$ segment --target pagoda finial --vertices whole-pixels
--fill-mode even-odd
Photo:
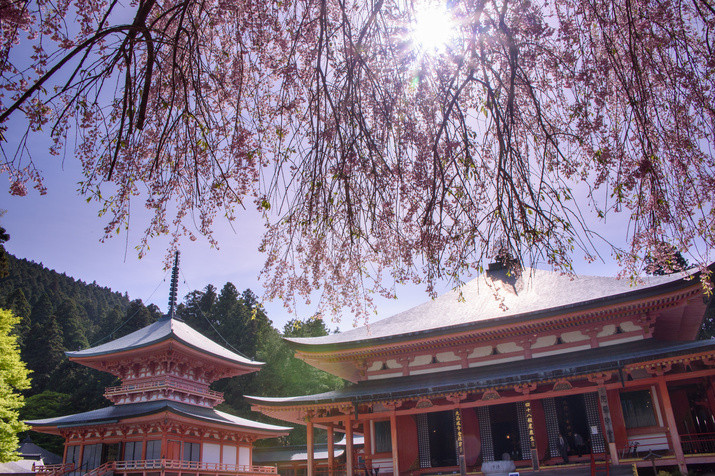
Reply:
[[[175,255],[172,273],[170,290],[169,303],[169,307],[168,318],[173,320],[175,311],[177,298],[178,288],[179,266],[179,250],[175,251]]]

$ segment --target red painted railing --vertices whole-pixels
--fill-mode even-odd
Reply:
[[[277,475],[277,468],[272,466],[240,465],[174,460],[159,459],[155,460],[115,461],[106,463],[89,471],[81,472],[84,476],[102,476],[110,472],[121,473],[148,470],[175,470],[217,473],[263,475]],[[70,472],[74,470],[74,464],[67,464],[63,465],[33,466],[36,473],[45,476],[56,476]]]
[[[662,456],[674,454],[670,446],[668,436],[664,433],[657,433],[659,434],[632,435],[628,437],[628,444],[618,447],[618,455],[620,459],[639,459],[651,452]]]
[[[163,378],[139,383],[105,388],[105,397],[131,392],[157,390],[164,388],[176,389],[217,399],[223,399],[223,394],[199,385],[193,385],[172,377],[165,377]]]
[[[681,443],[684,454],[692,454],[715,453],[715,433],[695,433],[691,434],[686,434],[680,435]]]
[[[159,459],[157,460],[119,461],[113,462],[113,471],[118,472],[128,472],[138,470],[150,470],[154,469],[175,470],[235,474],[239,473],[256,474],[277,474],[277,469],[273,466],[239,465],[233,464],[209,463],[205,462],[174,460]],[[98,474],[89,476],[102,476]]]
[[[75,467],[74,463],[61,464],[51,465],[38,465],[33,463],[33,472],[40,475],[50,476],[62,474],[72,471]]]

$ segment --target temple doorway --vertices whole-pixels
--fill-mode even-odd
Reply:
[[[430,453],[431,467],[457,466],[457,460],[455,438],[454,413],[451,410],[445,412],[429,413],[428,416]]]
[[[455,424],[453,411],[444,411],[418,415],[416,418],[418,433],[420,467],[425,468],[431,467],[433,468],[454,466],[458,465],[457,458]]]
[[[590,429],[583,395],[573,395],[562,397],[555,397],[555,402],[559,431],[567,440],[570,448],[569,455],[588,453],[588,446],[587,442],[590,435]],[[581,436],[582,445],[577,444],[578,439],[577,435]]]
[[[504,459],[504,455],[509,455],[509,459],[514,460],[521,460],[522,456],[518,416],[517,403],[509,403],[490,407],[491,427],[495,459],[499,460]]]

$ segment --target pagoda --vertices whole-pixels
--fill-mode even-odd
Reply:
[[[257,412],[307,427],[307,476],[316,475],[317,467],[313,428],[326,428],[331,442],[334,432],[346,433],[345,473],[350,476],[365,469],[383,475],[467,474],[498,466],[503,459],[510,459],[521,474],[551,470],[566,470],[566,475],[587,474],[598,465],[609,465],[611,474],[633,474],[632,466],[687,469],[715,469],[715,339],[697,340],[699,328],[712,301],[704,292],[701,271],[643,278],[639,283],[599,276],[569,276],[553,272],[494,263],[489,270],[456,290],[368,326],[322,337],[288,339],[298,357],[318,368],[349,380],[352,384],[328,393],[281,398],[247,397]],[[364,435],[364,462],[353,456],[352,434]],[[329,475],[338,473],[341,462],[328,453]]]
[[[222,394],[210,389],[210,384],[216,380],[243,375],[260,369],[262,363],[251,360],[210,340],[174,316],[178,276],[178,252],[174,264],[168,314],[156,322],[116,340],[88,349],[67,353],[70,360],[114,375],[122,381],[120,386],[106,388],[105,395],[114,405],[96,410],[66,416],[25,422],[36,431],[62,436],[65,440],[63,464],[37,468],[40,473],[63,474],[100,476],[106,473],[122,474],[165,475],[182,474],[245,475],[277,473],[275,467],[254,466],[252,462],[252,445],[255,440],[287,435],[291,428],[252,421],[214,409],[223,399]]]

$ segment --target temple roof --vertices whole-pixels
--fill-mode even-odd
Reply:
[[[210,408],[203,407],[167,400],[157,400],[155,401],[145,402],[111,406],[95,410],[64,416],[38,420],[26,421],[27,424],[40,430],[44,428],[69,428],[94,424],[106,424],[115,423],[126,419],[150,415],[167,411],[175,414],[213,423],[228,425],[254,431],[284,433],[293,428],[267,424],[246,419]]]
[[[435,395],[447,393],[469,391],[570,377],[604,371],[619,370],[625,366],[648,361],[711,351],[715,352],[715,340],[683,342],[667,342],[649,339],[639,341],[532,359],[514,361],[497,365],[485,366],[442,372],[374,380],[368,380],[334,391],[312,395],[278,398],[245,396],[251,403],[266,407],[287,407],[313,404],[347,402],[357,403]]]
[[[569,312],[625,302],[699,284],[693,277],[698,270],[693,270],[687,274],[679,273],[670,275],[645,277],[634,283],[628,279],[579,275],[572,276],[550,271],[526,268],[519,277],[510,275],[506,270],[489,271],[457,288],[427,302],[392,316],[356,329],[320,337],[287,339],[295,348],[308,351],[326,351],[378,344],[382,342],[411,339],[423,336],[445,334],[503,323],[524,321]]]
[[[142,348],[168,340],[173,339],[199,351],[235,363],[252,367],[260,367],[263,363],[251,360],[220,345],[201,334],[179,319],[173,318],[163,318],[145,327],[120,338],[98,346],[74,352],[65,352],[70,359],[81,359],[120,353],[130,350]]]
[[[288,446],[284,447],[253,447],[252,460],[254,464],[271,464],[291,462],[307,462],[307,446]],[[313,455],[314,460],[328,460],[329,453],[327,444],[316,444]],[[337,443],[333,454],[335,459],[341,456],[345,453],[345,448],[337,448]]]

